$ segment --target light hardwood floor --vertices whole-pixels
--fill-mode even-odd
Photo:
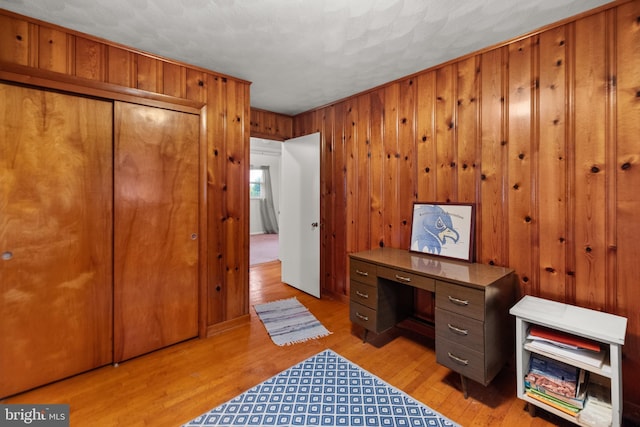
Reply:
[[[226,401],[283,370],[327,348],[331,349],[463,426],[567,426],[571,424],[540,411],[536,417],[530,417],[524,403],[515,397],[515,377],[513,365],[507,366],[488,388],[469,381],[469,399],[463,399],[459,376],[436,363],[433,340],[416,340],[401,336],[379,348],[365,343],[351,331],[347,304],[327,298],[319,300],[281,283],[279,261],[252,267],[250,272],[251,304],[295,296],[333,333],[327,337],[281,348],[273,344],[252,307],[250,322],[236,329],[210,338],[192,340],[121,363],[118,367],[108,366],[6,399],[1,403],[69,403],[71,410],[71,426],[178,426]]]

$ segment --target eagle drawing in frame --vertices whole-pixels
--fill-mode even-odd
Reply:
[[[470,260],[470,245],[472,210],[472,205],[458,205],[428,204],[416,203],[414,206],[412,231],[411,250],[431,254]]]

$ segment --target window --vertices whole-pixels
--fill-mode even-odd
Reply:
[[[250,169],[250,177],[249,181],[250,191],[250,198],[254,198],[256,199],[260,198],[264,198],[264,193],[263,189],[264,185],[264,175],[262,169]]]

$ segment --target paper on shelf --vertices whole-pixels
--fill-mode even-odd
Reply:
[[[548,353],[578,361],[597,368],[601,368],[603,364],[606,353],[605,351],[598,352],[594,352],[590,350],[576,349],[572,349],[558,346],[549,342],[540,340],[533,340],[528,342],[531,347]]]

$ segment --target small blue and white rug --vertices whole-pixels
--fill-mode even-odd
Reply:
[[[269,379],[231,400],[189,422],[184,426],[332,426],[398,426],[405,427],[458,426],[453,422],[346,359],[331,350],[325,350]]]
[[[329,335],[330,333],[311,312],[294,297],[266,303],[254,305],[254,309],[263,323],[271,338],[274,343],[281,346],[304,342],[311,339],[316,339]]]

